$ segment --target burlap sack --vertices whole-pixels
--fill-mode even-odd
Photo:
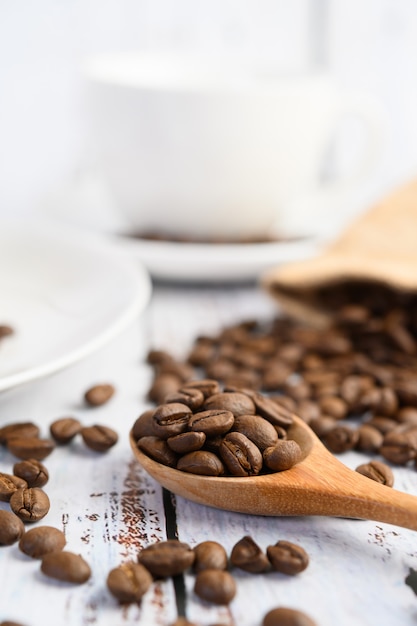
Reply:
[[[304,319],[321,326],[326,325],[330,320],[330,312],[323,309],[316,291],[322,286],[337,284],[349,281],[364,281],[381,283],[393,289],[408,292],[417,292],[417,179],[397,190],[358,219],[331,245],[317,257],[306,261],[292,263],[272,269],[262,277],[261,283],[290,315]]]

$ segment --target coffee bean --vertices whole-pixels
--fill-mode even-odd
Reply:
[[[131,562],[127,562],[109,571],[107,578],[107,586],[112,595],[122,604],[128,604],[140,601],[151,585],[153,581],[152,577],[148,570],[139,563]]]
[[[230,411],[235,416],[255,414],[255,405],[251,398],[242,393],[234,392],[215,394],[207,398],[203,406],[203,410],[221,410]]]
[[[260,416],[254,415],[244,415],[236,417],[233,424],[233,431],[239,432],[244,435],[249,439],[262,451],[266,448],[275,444],[278,440],[278,435],[273,425],[268,421]]]
[[[411,425],[417,425],[417,409],[413,407],[404,407],[399,410],[396,416],[396,420],[400,423],[407,423]]]
[[[156,403],[160,404],[164,402],[166,397],[171,393],[177,391],[182,385],[181,378],[173,374],[168,373],[164,374],[160,374],[156,376],[148,392],[148,399]]]
[[[341,453],[354,448],[357,443],[359,436],[358,431],[348,426],[342,425],[338,425],[326,433],[322,438],[323,441],[330,451],[336,453]]]
[[[219,476],[224,474],[224,467],[222,461],[217,456],[217,455],[209,451],[201,450],[199,451],[191,452],[181,457],[177,463],[177,469],[183,471],[194,474],[209,476]]]
[[[417,438],[415,434],[411,437],[409,433],[391,431],[385,435],[383,443],[379,451],[384,458],[390,462],[399,465],[406,465],[411,460],[415,459],[417,455]]]
[[[13,512],[24,522],[35,522],[40,520],[48,513],[50,506],[49,498],[45,492],[39,488],[22,488],[14,492],[10,499],[10,506]]]
[[[175,540],[167,540],[158,542],[150,545],[139,552],[138,559],[139,563],[146,567],[152,575],[159,578],[163,578],[177,575],[182,573],[194,564],[195,554],[188,544]]]
[[[265,573],[271,569],[271,565],[267,556],[250,536],[245,536],[235,544],[232,550],[230,560],[234,566],[251,573]]]
[[[282,405],[259,393],[253,392],[250,397],[254,401],[256,412],[274,425],[285,427],[285,428],[292,424],[293,420],[293,412]]]
[[[382,444],[384,437],[382,433],[378,430],[372,426],[368,424],[361,424],[358,428],[358,440],[356,444],[356,449],[365,452],[372,453],[376,453],[379,449]]]
[[[375,428],[385,435],[387,433],[393,430],[395,430],[398,424],[395,420],[387,417],[381,416],[375,416],[366,422],[366,424],[371,426]]]
[[[40,433],[39,427],[35,424],[31,422],[20,422],[12,423],[0,428],[0,443],[5,445],[10,438],[23,437],[39,437]]]
[[[197,596],[203,600],[218,605],[227,605],[232,601],[236,594],[237,589],[235,581],[229,572],[216,569],[207,569],[198,573],[195,580],[194,591]]]
[[[301,461],[302,454],[301,449],[298,443],[293,440],[279,440],[275,445],[267,448],[263,451],[263,460],[268,468],[274,471],[283,471],[289,469]]]
[[[204,541],[195,546],[194,550],[195,556],[193,567],[194,571],[198,573],[199,572],[208,569],[227,570],[228,560],[226,551],[220,543],[213,541]]]
[[[25,626],[22,624],[14,621],[7,620],[5,621],[0,622],[0,626]]]
[[[11,335],[15,332],[12,326],[4,324],[0,324],[0,339]]]
[[[164,439],[180,434],[188,429],[188,423],[192,413],[189,407],[181,403],[171,403],[169,404],[164,404],[157,407],[153,416],[153,426],[155,434]]]
[[[387,486],[392,487],[394,483],[394,476],[392,471],[390,467],[384,463],[379,461],[373,460],[367,463],[359,465],[356,469],[357,472],[379,483]]]
[[[173,357],[166,351],[162,350],[153,349],[148,352],[146,360],[150,364],[157,365],[163,362],[168,361],[172,361]]]
[[[13,469],[13,473],[17,476],[26,481],[28,487],[42,487],[49,481],[49,473],[46,467],[41,462],[36,459],[27,459],[14,464]]]
[[[20,436],[7,439],[7,448],[12,454],[18,458],[25,460],[32,458],[41,461],[51,454],[55,447],[55,443],[50,439],[43,439],[36,437],[22,437]]]
[[[50,552],[43,556],[41,564],[41,571],[47,576],[57,580],[77,584],[85,583],[91,577],[91,570],[89,565],[80,555],[70,552],[59,550],[58,551]]]
[[[64,533],[55,527],[47,526],[38,526],[27,531],[20,540],[19,545],[19,549],[25,554],[33,558],[42,558],[46,553],[62,550],[66,543],[66,539]]]
[[[112,429],[103,425],[93,425],[91,426],[81,428],[80,433],[85,444],[89,448],[97,452],[106,452],[118,442],[118,434]]]
[[[270,610],[265,616],[262,623],[262,626],[316,626],[316,623],[308,616],[304,612],[289,608],[281,607]]]
[[[168,445],[166,441],[162,440],[155,436],[148,436],[140,438],[137,442],[137,447],[147,455],[159,463],[172,467],[177,466],[178,456]]]
[[[197,389],[202,392],[205,398],[207,398],[220,392],[220,386],[217,380],[213,379],[202,379],[200,380],[192,381],[188,381],[183,387],[183,389]]]
[[[197,410],[203,405],[205,398],[204,394],[200,389],[183,387],[168,394],[167,394],[164,400],[165,403],[179,403],[183,404],[187,406],[193,411]]]
[[[320,398],[319,402],[319,406],[322,413],[330,416],[338,420],[341,420],[345,418],[347,413],[348,408],[346,402],[342,399],[338,397],[334,396],[328,396]]]
[[[0,546],[6,546],[14,544],[21,538],[25,531],[25,528],[22,520],[13,513],[9,511],[0,509]]]
[[[175,452],[179,454],[184,454],[195,451],[200,450],[203,446],[206,440],[206,434],[202,432],[185,432],[180,434],[173,437],[170,437],[167,441],[168,446]]]
[[[290,542],[281,540],[277,542],[275,545],[267,547],[267,555],[273,570],[289,575],[295,575],[306,569],[309,563],[309,557],[305,550],[300,546]]]
[[[65,417],[56,420],[50,424],[50,433],[54,440],[59,444],[67,444],[80,432],[81,428],[81,424],[79,420],[75,418],[71,417]]]
[[[109,401],[115,392],[115,387],[110,384],[100,384],[92,387],[85,392],[84,397],[85,401],[89,406],[94,407],[101,406]]]
[[[153,428],[153,416],[156,409],[148,409],[141,414],[134,423],[132,430],[132,435],[136,440],[142,437],[155,435]]]
[[[204,432],[209,437],[225,434],[232,428],[234,421],[234,416],[232,412],[228,410],[214,409],[202,411],[189,418],[188,427],[191,431]]]
[[[0,472],[0,501],[9,502],[12,495],[19,489],[27,487],[27,482],[17,476],[14,476],[6,473]]]
[[[179,617],[169,626],[198,626],[196,623],[192,622],[191,622],[184,617]],[[214,626],[216,625],[211,625]]]
[[[303,400],[298,403],[295,413],[296,412],[301,419],[308,424],[314,419],[320,418],[320,409],[317,403],[311,400]]]
[[[251,476],[259,474],[263,464],[261,451],[244,435],[237,432],[231,432],[224,437],[219,449],[220,455],[229,472],[234,476]]]

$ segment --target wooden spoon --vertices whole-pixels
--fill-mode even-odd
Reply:
[[[288,431],[288,437],[297,441],[303,452],[303,460],[292,468],[281,472],[251,477],[207,477],[186,473],[163,465],[151,459],[138,449],[134,437],[130,433],[130,442],[136,458],[148,473],[165,488],[178,495],[198,503],[221,509],[249,514],[275,516],[321,515],[375,520],[417,530],[417,497],[400,492],[376,482],[348,468],[334,457],[325,447],[309,427],[299,417],[294,417],[294,422]]]

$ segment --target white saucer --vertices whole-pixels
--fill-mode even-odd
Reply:
[[[92,353],[114,337],[133,321],[145,307],[150,297],[151,289],[149,276],[141,265],[121,257],[86,233],[66,227],[26,220],[5,220],[0,223],[0,323],[12,326],[15,330],[14,334],[0,340],[0,391],[53,373]]]
[[[123,236],[117,236],[114,241],[121,249],[135,257],[145,265],[153,277],[167,281],[204,282],[218,282],[257,281],[263,272],[282,263],[309,258],[317,253],[321,244],[318,237],[308,237],[280,242],[219,244],[157,241]]]

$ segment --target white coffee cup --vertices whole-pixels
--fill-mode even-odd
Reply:
[[[320,173],[325,155],[342,116],[354,114],[364,120],[369,130],[366,148],[355,173],[350,179],[331,183],[333,188],[345,189],[367,173],[375,163],[384,133],[383,117],[379,104],[366,95],[340,92],[327,75],[318,73],[285,76],[276,74],[268,68],[162,55],[134,53],[96,57],[87,62],[85,70],[91,139],[101,174],[105,177],[119,210],[128,218],[131,229],[138,232],[149,231],[199,237],[259,237],[279,230],[285,222],[285,212],[297,194],[315,193],[320,187]]]

